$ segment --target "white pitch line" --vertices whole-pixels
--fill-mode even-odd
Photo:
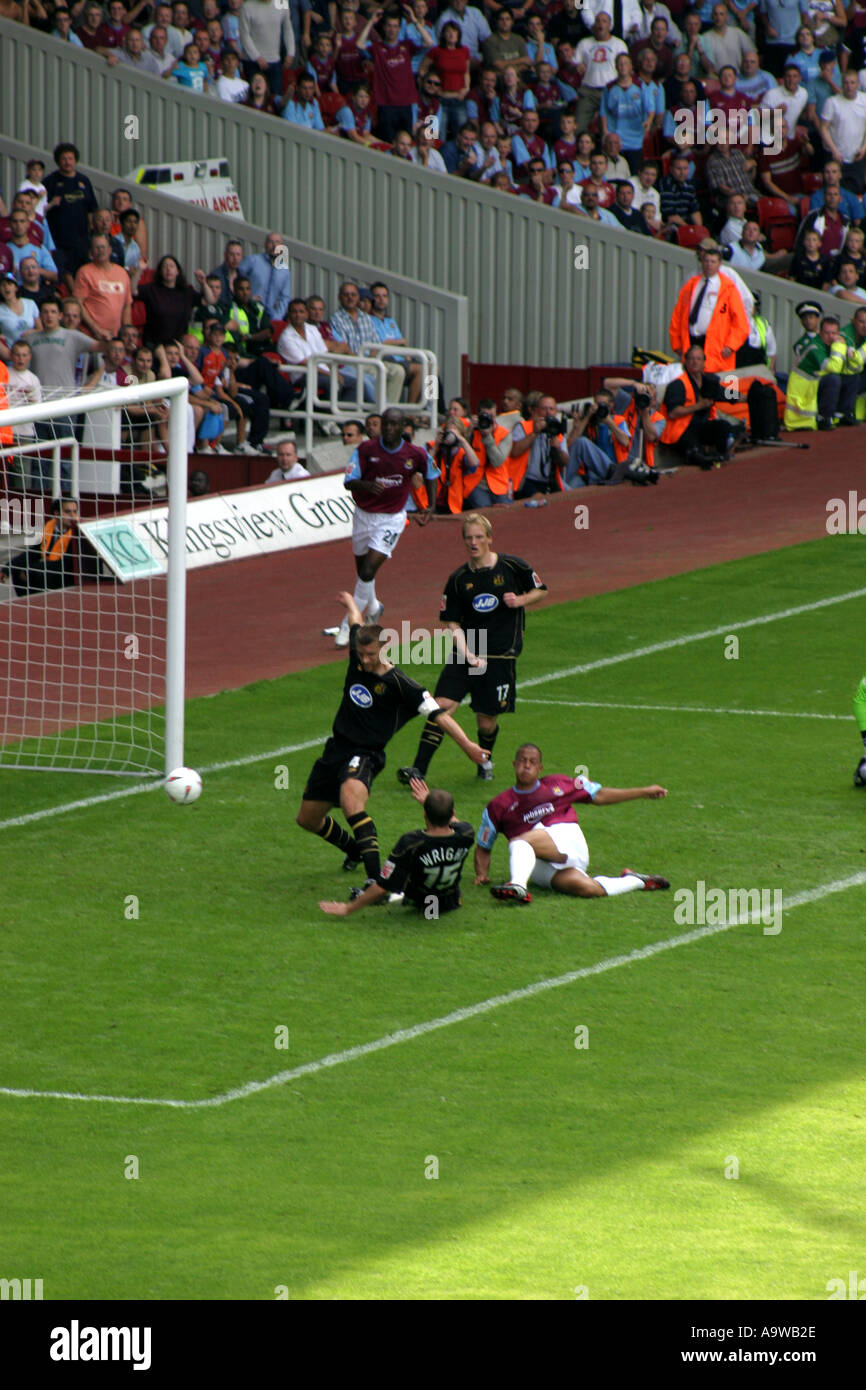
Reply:
[[[410,1027],[278,1073],[262,1081],[252,1081],[216,1096],[197,1100],[133,1097],[0,1087],[0,1094],[12,1097],[147,1106],[181,1109],[201,1109],[218,1107],[390,1048],[565,985],[600,974],[721,933],[760,918],[760,913],[751,913],[721,924],[706,926],[570,972],[534,983],[453,1011],[446,1015]],[[853,887],[866,885],[866,870],[844,879],[833,881],[796,895],[781,904],[783,913]]]
[[[616,703],[608,701],[575,701],[537,698],[519,698],[519,703],[558,706],[631,710],[635,712],[643,711],[689,713],[719,715],[743,715],[806,719],[851,721],[852,715],[793,712],[772,710],[729,708],[687,707],[675,705],[650,705],[626,703]]]
[[[669,639],[627,652],[613,655],[526,680],[521,680],[521,689],[525,689],[554,680],[585,673],[637,658],[753,627],[793,617],[857,598],[866,597],[866,588],[846,593],[751,619],[736,622],[673,639]]]
[[[859,589],[788,609],[737,622],[732,622],[717,628],[666,640],[647,646],[521,681],[522,690],[565,677],[581,674],[710,638],[792,617],[865,596],[866,589]],[[66,813],[154,790],[162,784],[160,780],[143,786],[139,784],[132,787],[83,799],[0,821],[0,830],[22,826]],[[324,744],[327,734],[318,738],[272,751],[230,760],[199,769],[204,775],[250,764]]]
[[[0,830],[29,824],[69,812],[157,790],[163,788],[163,780],[159,779],[143,784],[139,783],[131,787],[78,800],[0,821]],[[328,735],[323,735],[318,738],[272,750],[205,766],[199,770],[203,776],[213,773],[265,761],[323,745]]]

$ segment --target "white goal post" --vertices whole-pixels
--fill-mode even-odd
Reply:
[[[186,513],[190,407],[187,378],[177,378],[103,389],[0,411],[0,430],[13,429],[13,443],[0,443],[0,567],[9,579],[0,589],[0,768],[97,772],[148,777],[163,775],[184,764],[184,679],[186,623]],[[124,536],[123,515],[153,505],[163,472],[169,497],[165,572],[153,565],[139,577],[111,562],[110,542]],[[32,523],[24,547],[12,555],[21,533],[9,520],[75,501],[86,512],[67,566],[61,520],[45,528],[35,543]],[[93,429],[97,413],[111,428]]]

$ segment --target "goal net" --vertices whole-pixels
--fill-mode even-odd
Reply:
[[[187,383],[184,377],[119,387],[99,384],[82,394],[24,405],[19,373],[3,386],[10,406],[0,414],[0,767],[146,776],[162,775],[183,764],[183,718],[185,626],[185,547],[188,429]]]

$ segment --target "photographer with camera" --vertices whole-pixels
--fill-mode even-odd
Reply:
[[[595,393],[595,399],[574,410],[571,427],[566,442],[568,449],[568,463],[565,475],[565,488],[573,488],[606,483],[615,471],[616,464],[615,443],[627,451],[632,436],[623,416],[614,416],[612,412],[613,396],[611,391],[603,387]]]
[[[462,415],[462,422],[470,433],[471,446],[479,460],[483,472],[465,501],[464,509],[475,510],[479,508],[510,503],[510,476],[508,462],[510,447],[510,429],[496,422],[496,402],[488,397],[480,400],[477,416]],[[464,412],[468,411],[467,403],[458,397],[451,404]]]
[[[631,441],[627,449],[614,442],[617,470],[609,482],[629,481],[639,484],[657,483],[658,475],[655,471],[655,449],[668,421],[660,405],[655,385],[651,382],[635,381],[628,378],[606,377],[603,381],[604,388],[614,392],[614,417],[620,409],[631,434]]]
[[[440,476],[437,491],[436,512],[441,513],[458,513],[464,510],[468,499],[483,478],[480,460],[469,439],[469,422],[460,415],[465,403],[456,398],[450,402],[448,413],[428,448]]]
[[[556,399],[549,395],[541,395],[533,409],[531,418],[518,422],[512,433],[510,467],[514,500],[530,498],[539,493],[546,494],[564,486],[563,478],[568,462],[564,433],[565,422],[556,415]]]

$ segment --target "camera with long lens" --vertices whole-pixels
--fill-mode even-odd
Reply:
[[[555,437],[565,431],[565,423],[560,417],[552,416],[547,419],[545,425],[545,433],[550,437]]]
[[[477,420],[478,429],[481,431],[487,431],[493,428],[494,418],[492,414],[488,411],[479,410]]]
[[[600,403],[595,406],[593,414],[596,421],[601,421],[606,419],[610,413],[610,407],[605,403]]]
[[[447,447],[453,447],[457,441],[455,433],[449,429],[442,435],[442,444]]]
[[[634,392],[634,402],[637,410],[641,410],[649,407],[651,402],[651,393],[644,387],[637,387]]]

